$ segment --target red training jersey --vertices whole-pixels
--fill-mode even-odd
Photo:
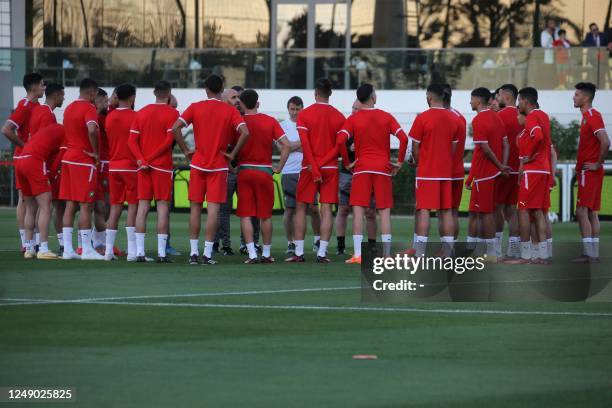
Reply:
[[[486,109],[477,113],[472,122],[473,134],[473,139],[475,146],[472,161],[472,168],[470,172],[475,181],[492,178],[496,177],[500,172],[493,162],[489,160],[483,152],[481,145],[487,143],[492,151],[500,162],[502,161],[503,140],[506,136],[504,125],[496,111]]]
[[[15,125],[17,133],[22,142],[25,143],[28,141],[30,134],[30,122],[31,114],[34,108],[40,104],[36,101],[31,101],[25,98],[18,102],[17,106],[6,121],[10,122]],[[20,156],[23,148],[15,145],[14,156]]]
[[[89,139],[88,129],[88,125],[92,123],[98,126],[96,109],[94,104],[88,101],[82,99],[78,99],[68,105],[64,113],[64,122],[65,137],[67,149],[63,158],[63,162],[71,162],[93,164],[93,159],[85,152],[94,153],[93,148]]]
[[[173,166],[172,157],[172,147],[174,140],[172,128],[178,117],[178,111],[165,103],[154,103],[146,106],[137,112],[131,127],[128,145],[136,160],[140,160],[144,164],[164,170],[172,170]]]
[[[455,149],[453,156],[453,165],[452,178],[455,180],[464,180],[465,174],[463,158],[465,149],[465,145],[467,126],[467,122],[464,116],[460,112],[453,108],[449,108],[449,110],[454,116],[456,120],[459,127],[458,139],[456,144]]]
[[[518,109],[513,106],[508,106],[497,112],[504,125],[505,131],[509,144],[508,167],[509,165],[514,173],[518,172],[519,164],[520,164],[519,157],[517,140],[518,136],[524,129],[522,125],[518,121]]]
[[[593,108],[591,108],[583,113],[582,118],[577,155],[576,172],[581,171],[584,164],[587,163],[598,163],[600,158],[600,140],[597,138],[596,133],[601,130],[605,130],[605,128],[601,113]]]
[[[105,124],[107,116],[107,113],[99,113],[98,116],[99,131],[98,136],[99,160],[103,162],[108,162],[110,159],[110,153],[109,148],[108,137],[106,131]]]
[[[445,108],[431,108],[417,115],[410,130],[409,135],[413,142],[419,144],[419,150],[416,177],[417,179],[450,180],[452,179],[454,167],[453,160],[453,143],[459,143],[461,130],[455,115]]]
[[[32,135],[30,139],[23,149],[22,156],[29,155],[44,161],[50,166],[52,163],[52,158],[54,158],[59,150],[64,140],[64,126],[57,124],[52,124],[41,129]]]
[[[531,159],[523,165],[523,171],[528,172],[541,172],[550,173],[551,167],[551,144],[550,121],[548,115],[539,109],[535,109],[526,116],[525,133],[519,139],[519,154],[521,159]]]
[[[108,140],[110,157],[109,170],[114,171],[120,171],[124,170],[133,171],[137,169],[136,161],[128,146],[128,142],[130,134],[130,130],[136,116],[136,112],[129,108],[117,108],[107,115],[105,123],[106,134]]]
[[[191,167],[205,171],[223,171],[228,170],[227,160],[224,155],[228,145],[235,142],[236,131],[246,123],[235,107],[216,99],[208,99],[203,101],[192,103],[179,118],[186,126],[193,124],[195,147],[195,153],[191,162]]]
[[[336,149],[337,134],[341,129],[345,120],[345,116],[330,104],[317,102],[304,109],[298,114],[297,121],[297,128],[302,146],[303,154],[302,168],[306,168],[311,163],[313,167],[326,168],[338,168],[337,157],[329,159],[325,164],[320,162],[331,150]],[[309,162],[314,159],[314,163]]]
[[[270,116],[260,113],[254,114],[245,114],[243,118],[249,130],[250,135],[239,154],[238,161],[240,165],[253,166],[272,167],[273,142],[285,137],[285,133],[276,119]]]
[[[29,129],[31,135],[32,135],[41,129],[52,124],[57,124],[57,119],[50,106],[46,104],[38,104],[32,111],[30,120]]]
[[[349,138],[353,138],[354,142],[356,164],[353,170],[353,174],[368,173],[391,175],[393,169],[390,163],[390,135],[393,135],[399,139],[400,145],[398,161],[403,162],[406,154],[408,138],[396,119],[390,114],[382,110],[374,108],[368,109],[364,108],[349,116],[345,121],[339,133],[338,143],[346,146],[346,142]]]

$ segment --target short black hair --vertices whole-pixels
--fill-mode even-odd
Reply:
[[[435,96],[435,98],[439,100],[439,101],[443,101],[444,99],[444,88],[442,84],[438,83],[432,83],[426,88],[426,92]]]
[[[160,80],[155,83],[154,88],[154,94],[159,97],[169,96],[171,92],[171,85],[168,81],[162,80]]]
[[[103,97],[108,96],[108,93],[102,88],[98,88],[97,95],[97,97]]]
[[[477,87],[479,88],[475,88],[471,93],[471,96],[481,98],[484,104],[487,104],[490,98],[491,94],[490,90],[484,87]]]
[[[91,90],[94,89],[98,90],[98,85],[96,81],[90,78],[85,78],[80,82],[79,89],[81,91]]]
[[[593,22],[589,24],[589,28],[591,31],[592,27],[592,26],[596,26],[598,29],[598,25],[594,22]]]
[[[204,84],[204,88],[215,94],[221,93],[223,90],[224,82],[222,77],[218,75],[214,74],[211,74],[205,79]]]
[[[594,98],[597,89],[595,84],[588,82],[580,82],[575,85],[575,89],[579,90],[589,95],[589,99],[592,101]]]
[[[559,36],[563,35],[567,33],[565,29],[560,29],[557,34]]]
[[[374,87],[370,84],[368,83],[364,83],[357,89],[356,94],[357,98],[359,102],[364,103],[368,101],[372,95],[374,91]]]
[[[245,88],[239,85],[235,85],[231,87],[231,89],[239,93],[243,92],[245,89]]]
[[[58,83],[53,82],[47,84],[45,90],[45,95],[47,98],[50,97],[56,93],[60,92],[64,90],[64,86]]]
[[[125,83],[120,85],[115,89],[115,90],[118,100],[123,101],[125,101],[129,99],[136,94],[136,89],[133,85]]]
[[[252,89],[246,89],[241,93],[239,97],[240,101],[244,104],[247,109],[253,109],[256,107],[258,100],[258,95],[256,91]]]
[[[521,98],[527,100],[531,105],[538,106],[538,93],[536,89],[532,87],[525,87],[520,90],[518,94]]]
[[[497,89],[502,90],[511,93],[514,99],[516,99],[518,95],[518,89],[515,85],[511,84],[503,84]]]
[[[319,78],[316,82],[314,87],[320,95],[326,98],[330,98],[329,97],[332,93],[332,85],[331,81],[327,78]]]
[[[303,100],[298,96],[293,96],[288,100],[287,105],[287,109],[291,103],[297,106],[303,107],[304,105]]]
[[[29,73],[23,76],[23,87],[24,87],[26,91],[30,91],[32,85],[39,84],[43,79],[42,75],[38,73],[34,72],[33,73]]]
[[[444,103],[449,104],[451,103],[452,91],[450,84],[446,83],[444,84],[442,84],[443,92],[444,92],[443,101]]]

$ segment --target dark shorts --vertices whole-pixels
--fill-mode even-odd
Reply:
[[[281,183],[283,191],[284,197],[284,204],[285,208],[296,208],[296,200],[297,186],[299,178],[299,173],[293,173],[291,174],[282,174],[281,179]],[[318,205],[316,198],[314,205]],[[349,194],[350,192],[350,186],[349,188]]]

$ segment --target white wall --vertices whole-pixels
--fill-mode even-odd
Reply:
[[[407,133],[417,113],[427,109],[424,90],[401,91],[377,90],[377,107],[392,113],[404,128]],[[540,105],[543,110],[563,124],[567,124],[573,120],[580,120],[581,114],[573,105],[572,98],[574,91],[540,91],[539,96]],[[260,97],[260,111],[282,119],[287,118],[286,101],[292,96],[296,95],[302,97],[306,106],[314,102],[313,90],[258,90]],[[609,134],[612,133],[612,91],[599,91],[596,95],[594,107],[602,113]],[[176,89],[172,91],[179,101],[178,107],[181,112],[191,103],[205,98],[204,90],[192,89]],[[355,91],[338,90],[334,92],[331,98],[331,103],[345,114],[349,115],[355,96]],[[474,115],[469,106],[470,91],[455,91],[453,95],[453,107],[465,115],[469,123]],[[153,88],[139,88],[137,92],[136,109],[154,101]],[[70,87],[66,89],[66,100],[64,107],[78,97],[78,88]],[[23,95],[23,89],[19,87],[14,87],[13,96],[15,105]],[[63,109],[57,109],[56,114],[60,123],[63,117]],[[108,88],[109,95],[113,89]]]

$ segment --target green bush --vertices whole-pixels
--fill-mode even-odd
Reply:
[[[551,135],[552,141],[557,150],[559,160],[575,160],[579,137],[580,125],[578,121],[573,121],[566,127],[559,123],[555,118],[551,118]]]

